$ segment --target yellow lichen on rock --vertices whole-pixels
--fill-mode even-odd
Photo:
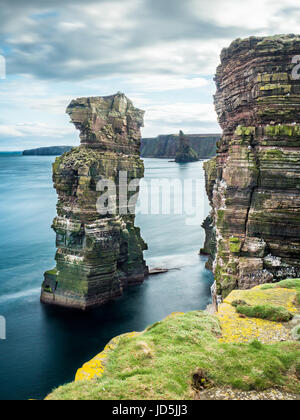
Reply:
[[[122,337],[128,337],[128,338],[137,336],[140,333],[136,332],[130,332],[132,333],[127,333],[116,337],[111,340],[106,346],[102,352],[96,356],[91,360],[83,365],[82,368],[78,369],[77,374],[76,372],[75,382],[85,380],[93,380],[94,378],[98,378],[102,376],[104,372],[105,364],[108,354],[110,351],[114,350]]]
[[[219,308],[218,316],[222,330],[222,338],[218,339],[221,342],[231,343],[236,342],[248,342],[254,339],[264,342],[280,341],[283,339],[290,340],[290,333],[282,324],[265,320],[254,318],[241,318],[233,306],[227,303],[222,303]]]
[[[278,288],[262,289],[263,286],[256,286],[249,290],[235,290],[230,293],[223,302],[231,304],[235,300],[243,300],[250,305],[270,304],[284,307],[288,310],[292,312],[297,312],[297,308],[295,307],[295,303],[297,295],[297,291],[293,289]]]
[[[169,318],[175,318],[173,317],[184,315],[184,312],[174,312],[172,313],[165,318],[165,320]]]
[[[242,300],[251,305],[258,305],[269,304],[281,306],[294,313],[298,312],[295,304],[297,293],[295,290],[279,288],[269,289],[262,289],[262,286],[257,286],[249,290],[235,290],[231,292],[220,306],[217,315],[221,325],[222,331],[222,338],[218,341],[227,343],[242,342],[248,342],[255,339],[265,343],[292,339],[291,338],[290,330],[285,327],[282,323],[255,318],[250,318],[239,315],[231,304],[234,300]]]
[[[126,337],[128,338],[135,337],[142,333],[134,332],[129,332],[131,333],[126,333],[116,337],[111,340],[106,346],[103,351],[96,356],[91,360],[84,364],[76,373],[75,382],[79,381],[88,380],[93,380],[94,378],[98,378],[103,375],[107,358],[109,352],[115,349],[119,342],[122,337]],[[166,319],[184,315],[184,312],[173,312],[164,319]]]

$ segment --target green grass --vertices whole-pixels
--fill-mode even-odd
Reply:
[[[241,299],[237,299],[239,300],[235,300],[231,302],[231,305],[235,307],[236,309],[239,306],[249,306],[246,301],[245,301]]]
[[[53,268],[55,269],[50,270],[45,273],[47,275],[57,275],[57,268]]]
[[[245,315],[249,317],[258,318],[271,321],[278,322],[286,322],[293,318],[293,314],[283,307],[272,305],[267,304],[263,305],[257,305],[253,306],[245,305],[239,305],[236,307],[236,311],[241,314]]]
[[[300,324],[298,325],[292,329],[292,335],[294,339],[300,341]],[[300,367],[300,364],[299,365]]]
[[[261,290],[264,290],[272,288],[280,288],[295,289],[297,292],[297,302],[300,306],[300,279],[288,279],[278,282],[279,283],[266,284],[261,287]]]
[[[115,349],[109,353],[104,375],[97,380],[70,383],[55,390],[47,399],[72,400],[88,400],[115,399],[119,400],[146,399],[193,399],[192,380],[194,373],[200,370],[204,372],[210,384],[214,386],[228,386],[245,390],[261,390],[269,388],[279,387],[300,394],[300,382],[295,373],[299,369],[300,359],[300,343],[294,342],[284,342],[272,344],[263,344],[259,342],[230,344],[217,341],[221,333],[218,319],[204,312],[196,311],[179,316],[172,317],[155,324],[136,337],[122,337]]]

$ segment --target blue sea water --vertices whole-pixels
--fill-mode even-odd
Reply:
[[[54,267],[55,236],[50,226],[56,211],[56,194],[52,184],[51,167],[54,157],[23,156],[12,153],[0,153],[0,222],[1,242],[0,265],[0,315],[7,319],[7,340],[0,340],[0,400],[15,399],[43,398],[55,387],[73,380],[77,369],[85,362],[100,352],[111,338],[124,332],[143,330],[146,326],[163,318],[172,312],[204,309],[210,301],[210,287],[213,281],[212,274],[204,268],[205,260],[198,252],[204,241],[204,232],[200,225],[186,225],[186,215],[137,215],[136,225],[140,226],[142,235],[150,249],[144,253],[148,265],[155,267],[180,268],[167,273],[149,277],[142,285],[129,288],[118,300],[86,313],[43,305],[39,301],[40,288],[44,271]],[[206,214],[210,211],[204,191],[202,161],[181,165],[159,159],[145,159],[145,179],[162,178],[186,180],[192,178],[202,178],[199,204]]]

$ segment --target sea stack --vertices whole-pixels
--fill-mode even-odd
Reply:
[[[80,98],[72,101],[67,109],[71,121],[80,132],[81,145],[58,158],[53,165],[53,180],[58,195],[57,214],[52,226],[56,234],[56,268],[45,273],[45,278],[42,287],[41,302],[84,310],[93,308],[122,295],[123,288],[127,286],[142,283],[148,272],[142,253],[147,247],[141,237],[139,228],[135,226],[135,204],[138,193],[138,183],[144,174],[144,166],[139,154],[141,138],[140,129],[143,125],[144,111],[135,108],[130,100],[122,93],[106,97]],[[134,180],[135,187],[128,193],[127,184]],[[109,202],[110,208],[105,215],[103,208]],[[106,200],[98,200],[106,194]],[[126,207],[130,200],[130,208]],[[116,209],[111,204],[116,203]],[[110,188],[116,186],[115,191]]]
[[[215,79],[217,88],[215,104],[219,122],[223,130],[223,135],[218,144],[216,157],[205,164],[206,178],[206,186],[212,208],[211,216],[204,225],[212,245],[206,244],[206,248],[212,256],[208,265],[213,267],[219,295],[227,296],[233,288],[246,289],[259,284],[300,276],[300,78],[298,62],[300,50],[300,36],[287,35],[261,38],[255,37],[235,41],[221,53],[221,64],[218,68]]]
[[[175,157],[175,162],[179,163],[183,163],[192,162],[199,160],[198,157],[197,153],[193,150],[190,144],[188,137],[187,138],[181,130],[179,133],[179,145],[178,150]]]

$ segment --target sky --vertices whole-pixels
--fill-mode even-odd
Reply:
[[[214,84],[213,80],[221,49],[228,46],[235,39],[255,35],[260,36],[284,33],[300,33],[300,0],[209,0],[26,0],[0,0],[0,53],[6,63],[6,78],[2,80],[0,66],[0,150],[20,150],[42,146],[79,144],[78,134],[64,111],[71,100],[78,97],[110,95],[122,90],[140,108],[145,110],[145,126],[142,130],[143,137],[155,137],[160,134],[176,133],[181,129],[186,133],[220,133],[213,104]]]

